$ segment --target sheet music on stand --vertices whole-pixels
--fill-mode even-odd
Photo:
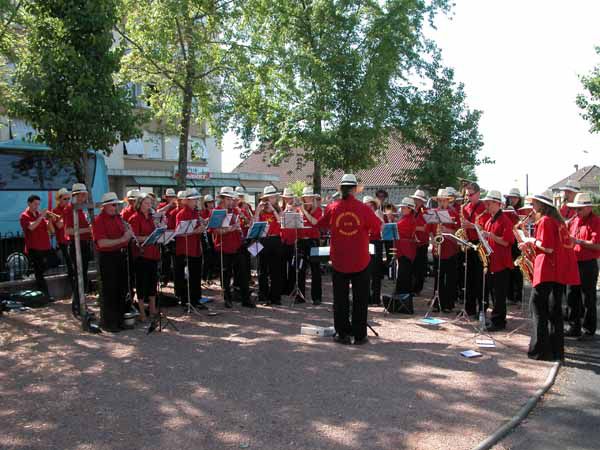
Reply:
[[[251,226],[249,230],[248,229],[247,239],[258,239],[266,236],[268,232],[268,222],[264,221],[260,222],[254,222]]]
[[[223,224],[227,218],[227,210],[223,209],[214,209],[211,213],[207,226],[207,228],[214,229],[227,227]],[[228,227],[229,220],[227,225]]]
[[[483,246],[487,255],[493,254],[493,250],[489,244],[488,240],[484,237],[481,229],[477,224],[473,224],[474,227],[476,231],[480,242]]]
[[[398,227],[396,223],[385,223],[384,225],[383,223],[382,234],[382,240],[387,241],[395,241],[400,239],[399,236]]]
[[[302,213],[292,212],[287,211],[282,214],[282,219],[281,224],[283,229],[301,229],[305,228],[304,226],[304,222]]]
[[[454,219],[450,215],[448,210],[430,210],[422,215],[427,224],[454,224]]]
[[[167,230],[167,228],[165,227],[158,227],[153,230],[151,234],[147,237],[141,245],[143,246],[141,247],[146,247],[146,246],[159,244],[159,240],[164,234]]]

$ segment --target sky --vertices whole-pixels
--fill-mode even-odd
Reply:
[[[496,163],[477,168],[478,179],[482,187],[507,193],[510,188],[517,187],[524,193],[526,187],[525,178],[528,173],[530,193],[540,192],[575,171],[574,165],[583,166],[600,163],[600,135],[592,135],[575,102],[576,94],[584,92],[578,76],[589,73],[595,65],[600,65],[600,57],[593,48],[600,45],[600,0],[457,0],[450,16],[437,16],[437,30],[431,33],[441,50],[445,64],[455,69],[455,79],[464,83],[469,107],[484,111],[479,125],[485,144],[480,156],[488,156]],[[223,141],[223,171],[230,171],[240,162],[239,151],[234,149],[236,138],[230,133]]]

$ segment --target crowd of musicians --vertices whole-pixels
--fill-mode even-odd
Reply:
[[[345,345],[366,343],[368,305],[381,305],[383,277],[395,277],[395,295],[420,295],[431,266],[437,296],[431,307],[441,313],[461,313],[473,320],[490,317],[485,327],[489,333],[507,328],[507,303],[521,303],[524,277],[532,284],[531,309],[533,324],[529,355],[533,359],[562,360],[564,335],[589,338],[596,332],[596,288],[600,250],[600,219],[592,211],[592,194],[581,192],[578,183],[569,181],[562,189],[564,204],[558,209],[549,193],[522,197],[516,188],[504,196],[492,189],[483,195],[476,182],[462,182],[460,193],[451,187],[440,189],[430,200],[421,189],[394,206],[389,202],[385,190],[359,198],[360,187],[354,174],[343,175],[338,192],[323,205],[320,195],[307,186],[298,197],[287,188],[281,193],[273,186],[266,186],[254,211],[243,188],[221,188],[216,198],[201,195],[194,189],[176,192],[168,188],[160,202],[153,194],[130,190],[123,202],[112,191],[101,197],[100,212],[90,224],[85,206],[89,199],[86,186],[79,183],[57,192],[57,205],[52,211],[40,210],[40,198],[32,194],[21,218],[28,253],[40,291],[49,291],[44,279],[45,256],[51,247],[49,234],[55,234],[57,250],[62,253],[73,288],[72,314],[80,314],[78,274],[82,274],[84,290],[88,290],[88,263],[97,251],[102,284],[101,319],[104,330],[117,331],[122,327],[124,313],[136,305],[142,322],[157,316],[156,289],[173,281],[176,299],[185,307],[206,308],[202,295],[202,285],[221,278],[224,306],[231,309],[234,300],[252,309],[256,302],[279,306],[283,296],[296,292],[294,302],[303,303],[306,298],[306,279],[310,272],[310,299],[315,306],[322,302],[321,259],[310,256],[315,248],[329,245],[333,284],[335,340]],[[175,230],[188,222],[194,225],[167,245],[141,245],[156,228]],[[258,284],[255,297],[251,297],[251,253],[248,248],[253,245],[257,255]],[[227,210],[228,227],[208,228],[214,210]],[[300,214],[304,223],[301,229],[281,227],[286,212]],[[266,235],[248,240],[248,232],[254,222],[267,222]],[[381,240],[384,224],[396,224],[398,233],[394,240]],[[76,257],[75,234],[79,234],[80,254]],[[569,327],[564,331],[564,303]],[[433,264],[429,263],[428,248],[433,252]]]

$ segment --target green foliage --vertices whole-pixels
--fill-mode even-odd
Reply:
[[[131,100],[125,87],[115,85],[113,75],[119,70],[120,52],[112,49],[112,31],[117,22],[115,0],[47,0],[24,3],[27,15],[25,25],[27,31],[24,49],[17,62],[15,75],[14,98],[8,107],[11,115],[27,120],[39,131],[39,139],[47,143],[54,150],[55,156],[74,165],[79,181],[86,181],[86,162],[88,149],[95,149],[110,155],[113,146],[121,140],[128,140],[139,132],[137,125],[140,118],[133,115]]]
[[[580,76],[580,79],[586,92],[585,94],[579,94],[576,99],[577,105],[583,110],[581,116],[590,123],[590,132],[595,133],[600,132],[600,65],[597,65],[588,76]],[[600,47],[596,47],[596,53],[600,56]]]
[[[301,197],[304,188],[307,187],[307,183],[302,180],[298,180],[291,183],[287,186],[293,193],[296,197]]]
[[[457,186],[459,177],[476,181],[475,167],[480,164],[493,163],[489,158],[478,159],[478,154],[483,146],[482,137],[478,130],[478,124],[482,113],[477,110],[470,110],[467,105],[464,85],[455,83],[452,69],[441,69],[434,65],[430,69],[430,77],[433,81],[431,89],[421,92],[415,91],[409,103],[411,126],[402,127],[403,137],[411,142],[415,143],[420,150],[411,152],[410,158],[418,164],[416,169],[407,171],[398,183],[418,185],[430,190],[445,186]]]
[[[229,112],[235,130],[242,135],[248,147],[255,138],[274,153],[273,162],[288,157],[294,147],[302,148],[306,159],[315,161],[314,187],[320,191],[320,167],[325,171],[340,169],[348,171],[371,167],[379,162],[390,131],[406,121],[404,110],[410,85],[408,78],[418,76],[427,65],[425,56],[435,48],[423,35],[423,25],[441,10],[446,11],[449,7],[445,0],[424,1],[402,0],[371,1],[357,0],[247,0],[245,7],[245,17],[240,23],[243,41],[250,53],[237,76]]]
[[[236,16],[238,12],[238,0],[123,0],[123,15],[126,19],[123,26],[117,28],[123,47],[127,50],[120,75],[124,81],[132,81],[145,86],[144,98],[149,102],[154,119],[165,132],[176,133],[179,137],[179,173],[187,173],[188,143],[190,124],[194,123],[199,126],[207,126],[207,133],[219,138],[223,132],[220,112],[223,84],[230,74],[235,72],[232,31],[235,27]],[[180,188],[184,188],[185,178],[179,177]]]

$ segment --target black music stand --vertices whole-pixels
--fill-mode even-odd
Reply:
[[[298,296],[303,300],[305,300],[304,294],[300,291],[298,283],[300,266],[303,262],[303,260],[299,260],[298,255],[298,230],[308,228],[304,226],[302,214],[293,212],[283,212],[282,229],[294,229],[295,233],[294,246],[294,260],[295,280],[294,287],[288,296],[290,299],[290,307],[293,307],[296,303],[296,299]]]
[[[161,266],[163,247],[167,245],[175,235],[175,232],[171,232],[166,228],[160,227],[162,228],[156,228],[150,236],[146,239],[142,245],[142,247],[149,245],[157,245],[159,250],[160,257],[159,264],[157,264],[157,286],[156,303],[158,311],[158,319],[152,320],[147,329],[147,334],[149,334],[156,330],[162,333],[163,327],[163,319],[165,322],[164,328],[166,329],[170,325],[175,331],[179,331],[175,324],[161,311],[161,297],[162,291],[160,277],[161,279]]]

